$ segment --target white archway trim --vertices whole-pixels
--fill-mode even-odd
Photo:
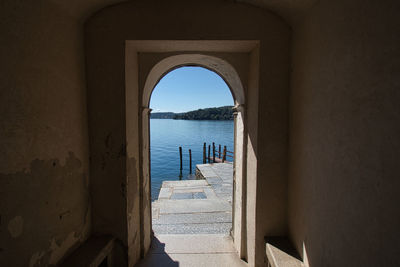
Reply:
[[[230,89],[236,105],[243,105],[245,102],[244,90],[239,76],[234,68],[229,63],[222,59],[208,55],[194,54],[183,54],[179,55],[171,56],[160,61],[152,68],[146,80],[144,88],[142,102],[144,107],[149,107],[150,98],[153,90],[157,84],[166,74],[172,70],[182,66],[198,66],[206,68],[218,74],[226,82]]]
[[[234,149],[235,153],[234,166],[233,188],[232,219],[232,230],[231,234],[233,238],[235,247],[238,253],[241,258],[246,258],[247,254],[244,243],[246,242],[246,227],[244,219],[245,192],[242,185],[246,183],[246,167],[246,149],[247,143],[246,139],[245,112],[245,91],[238,73],[233,66],[223,59],[213,56],[198,54],[183,54],[168,56],[161,60],[153,66],[146,77],[142,93],[142,110],[149,110],[150,99],[153,91],[158,82],[168,73],[172,70],[184,66],[198,66],[206,68],[218,74],[227,84],[233,96],[235,103],[234,112],[235,110],[234,122],[235,126],[234,135]],[[150,185],[150,145],[149,112],[143,112],[142,117],[142,175],[144,184]],[[144,186],[142,189],[146,197],[145,202],[149,202],[149,204],[143,206],[150,206],[150,187]],[[143,212],[142,218],[151,218],[150,210]],[[151,227],[150,223],[143,223],[143,227]],[[144,229],[144,233],[150,231]]]
[[[231,235],[240,258],[249,260],[250,265],[254,263],[256,251],[256,214],[257,164],[258,103],[259,79],[259,48],[260,42],[256,40],[126,40],[125,45],[125,108],[126,130],[126,150],[128,159],[136,159],[136,168],[127,169],[127,190],[128,252],[129,266],[133,266],[150,249],[152,233],[151,224],[150,167],[149,104],[152,91],[159,81],[170,71],[181,66],[200,66],[208,69],[220,75],[228,85],[235,100],[235,151],[234,176],[233,209],[233,227]],[[253,134],[250,139],[249,131]]]

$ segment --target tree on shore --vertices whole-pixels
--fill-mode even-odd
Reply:
[[[225,106],[221,107],[216,107],[212,108],[200,109],[183,113],[179,113],[174,115],[173,119],[192,120],[233,120],[233,113],[232,106]]]

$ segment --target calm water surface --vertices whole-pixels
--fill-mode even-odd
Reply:
[[[189,154],[188,150],[192,149],[192,170],[194,175],[196,164],[202,164],[203,156],[203,143],[207,141],[207,146],[214,141],[218,150],[218,144],[225,145],[229,151],[233,151],[234,127],[233,121],[209,121],[187,120],[157,119],[150,119],[150,137],[151,159],[151,188],[152,200],[157,199],[162,182],[166,180],[179,180],[180,171],[179,168],[179,146],[182,146],[183,154],[183,164],[182,179],[190,179],[193,177],[189,175]]]

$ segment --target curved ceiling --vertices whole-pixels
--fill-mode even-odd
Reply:
[[[268,9],[281,16],[286,20],[290,22],[294,20],[315,4],[319,0],[233,0],[231,1],[253,5],[259,7]],[[60,0],[49,0],[63,9],[67,12],[72,16],[77,17],[84,21],[87,18],[92,14],[101,9],[107,6],[113,5],[125,1],[121,0],[72,0],[68,1]]]
[[[289,22],[290,22],[301,16],[319,0],[239,0],[236,2],[241,2],[249,4],[270,10],[279,15]]]

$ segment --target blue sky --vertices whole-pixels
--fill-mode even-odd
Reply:
[[[224,106],[229,105],[233,105],[233,99],[228,86],[221,77],[217,74],[204,68],[198,67],[181,67],[170,72],[162,78],[153,91],[150,101],[150,108],[154,110],[151,112],[184,112],[203,108]]]

